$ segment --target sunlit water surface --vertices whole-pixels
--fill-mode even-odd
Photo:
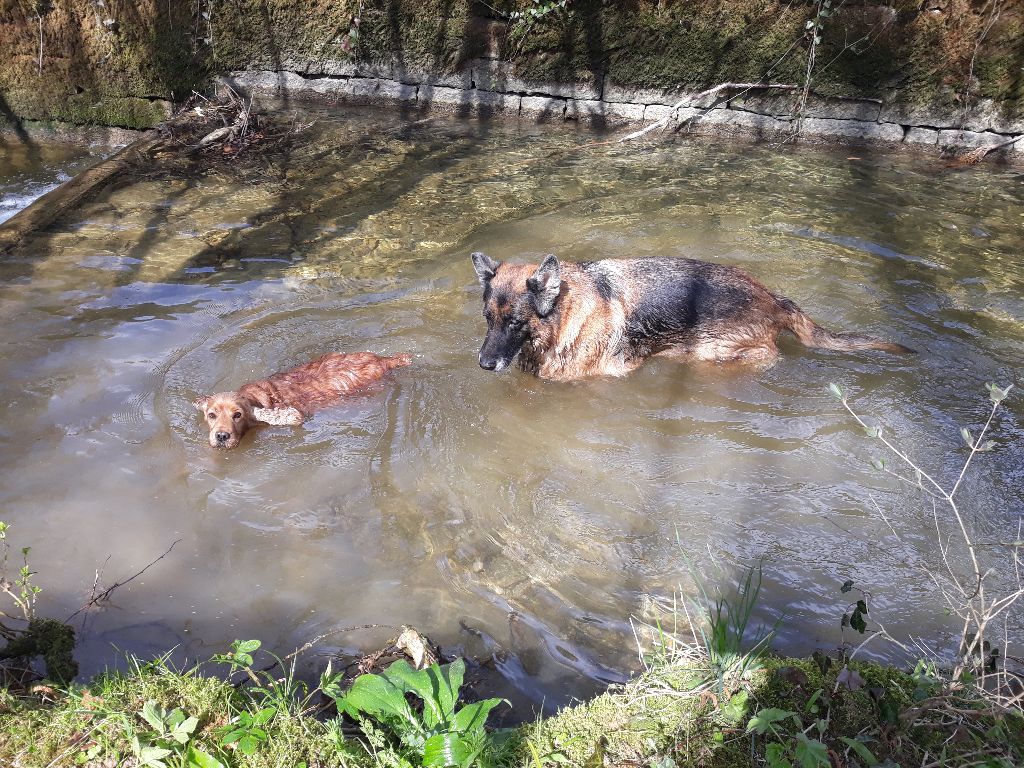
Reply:
[[[0,133],[0,223],[6,221],[39,197],[58,186],[111,151],[110,147],[99,145],[87,145],[49,141],[25,143],[14,133]]]
[[[778,625],[778,648],[799,653],[837,644],[847,577],[871,592],[871,609],[895,636],[921,635],[943,650],[950,627],[917,564],[936,553],[931,509],[869,466],[878,451],[827,393],[831,380],[848,389],[858,410],[882,421],[913,455],[947,479],[964,456],[958,426],[977,426],[988,410],[985,381],[1014,382],[1024,339],[1024,174],[990,165],[953,171],[925,158],[734,144],[599,145],[594,134],[442,120],[405,125],[392,113],[323,114],[296,147],[241,165],[203,161],[183,169],[158,163],[148,175],[114,186],[0,263],[0,463],[0,506],[15,545],[31,544],[44,613],[67,616],[89,597],[97,567],[102,585],[125,579],[178,541],[168,556],[112,595],[110,603],[77,618],[83,675],[119,663],[123,650],[150,656],[176,645],[178,657],[204,658],[237,638],[257,637],[282,652],[333,629],[370,623],[413,624],[444,645],[494,661],[518,700],[553,706],[622,678],[637,666],[630,618],[651,619],[656,602],[695,592],[691,570],[700,570],[711,593],[763,558],[761,623]],[[496,375],[476,366],[484,325],[470,251],[507,259],[685,256],[742,266],[829,326],[891,337],[920,351],[913,357],[807,351],[790,342],[778,364],[764,370],[690,366],[654,359],[629,377],[553,385],[514,370]],[[415,365],[297,428],[262,428],[233,453],[210,449],[191,399],[335,351],[414,352]],[[1014,536],[1024,505],[1020,398],[996,422],[997,450],[978,461],[964,492],[972,523],[989,536]],[[371,649],[396,633],[383,628],[336,634],[323,644],[327,651]],[[874,498],[906,543],[871,511]]]

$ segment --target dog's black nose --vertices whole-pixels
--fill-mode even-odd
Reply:
[[[480,367],[487,370],[495,370],[498,361],[494,358],[489,358],[479,357],[479,363]]]
[[[222,432],[217,432],[215,436],[218,442],[223,443],[227,441],[231,437],[230,433],[221,431]]]

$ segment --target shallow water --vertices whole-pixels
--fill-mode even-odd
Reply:
[[[62,143],[50,141],[25,143],[14,134],[0,134],[0,223],[9,219],[36,199],[59,185],[110,152],[111,148],[106,146]]]
[[[85,675],[118,662],[120,649],[148,655],[177,644],[179,656],[204,657],[248,636],[284,652],[329,630],[368,623],[413,624],[440,642],[495,660],[521,700],[552,706],[591,692],[637,666],[630,617],[651,617],[652,603],[695,592],[690,570],[700,570],[710,591],[764,558],[760,622],[778,625],[780,649],[801,653],[838,643],[846,577],[871,591],[871,607],[895,635],[913,634],[946,649],[949,628],[914,559],[934,555],[934,529],[921,501],[869,467],[875,449],[827,393],[831,380],[849,389],[860,412],[880,418],[912,453],[948,478],[963,455],[958,429],[987,415],[986,381],[1014,382],[1024,339],[1024,173],[988,165],[952,171],[924,158],[750,145],[587,146],[594,134],[464,122],[401,123],[393,113],[320,114],[302,144],[248,165],[160,169],[106,192],[0,265],[2,510],[15,544],[32,543],[43,612],[68,615],[88,597],[98,566],[104,583],[125,579],[179,540],[170,554],[85,617],[78,656]],[[891,337],[920,351],[915,357],[807,351],[790,342],[770,369],[698,367],[654,359],[627,378],[552,385],[513,370],[497,375],[477,368],[476,354],[484,332],[479,289],[467,255],[476,249],[503,259],[687,256],[742,266],[829,326]],[[298,428],[262,428],[232,453],[211,450],[191,400],[335,350],[413,351],[416,364]],[[1022,405],[1011,399],[993,434],[1001,447],[978,462],[967,487],[973,524],[994,535],[1013,535],[1023,509]],[[327,649],[370,649],[395,633],[384,628],[335,634]],[[870,511],[872,496],[911,543],[902,546]]]

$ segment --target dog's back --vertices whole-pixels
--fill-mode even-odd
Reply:
[[[267,379],[246,384],[238,391],[243,395],[263,402],[267,408],[286,407],[295,408],[307,415],[316,409],[334,402],[350,392],[366,386],[382,378],[389,370],[408,365],[413,361],[410,355],[380,356],[367,352],[352,353],[330,353],[293,369],[275,374]]]

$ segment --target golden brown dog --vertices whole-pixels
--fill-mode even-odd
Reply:
[[[784,330],[792,333],[804,346],[844,351],[874,349],[895,353],[913,352],[903,345],[859,334],[830,332],[818,325],[793,302],[775,294],[750,275],[735,267],[681,258],[646,258],[575,263],[561,262],[551,253],[538,265],[497,262],[482,253],[472,253],[473,264],[482,285],[487,333],[479,354],[480,367],[500,372],[517,358],[521,368],[546,379],[565,381],[596,375],[622,376],[638,367],[649,356],[663,353],[703,361],[767,361],[778,356],[776,339]]]
[[[247,430],[260,423],[278,425],[298,425],[315,410],[335,402],[347,394],[382,378],[389,370],[411,364],[411,356],[407,354],[383,357],[367,352],[349,354],[331,353],[288,371],[277,373],[266,379],[247,383],[235,391],[218,393],[198,399],[192,404],[203,413],[210,430],[209,442],[212,447],[235,448]]]

